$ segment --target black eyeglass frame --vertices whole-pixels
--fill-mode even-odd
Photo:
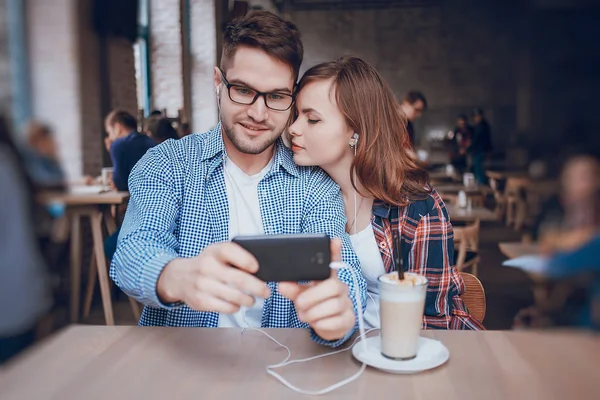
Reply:
[[[228,94],[229,99],[233,102],[237,104],[246,105],[250,105],[254,104],[259,97],[263,97],[266,107],[272,110],[277,111],[286,111],[290,109],[293,105],[296,99],[295,94],[296,93],[290,94],[278,92],[261,92],[253,88],[246,86],[248,85],[233,84],[228,81],[223,71],[220,69],[223,84],[226,86]],[[243,103],[235,100],[231,97],[231,93],[230,91],[231,87],[235,87],[248,89],[257,92],[253,99],[250,103]],[[274,95],[283,96],[291,98],[291,101],[288,107],[284,109],[280,109],[269,106],[267,98],[268,95]],[[294,89],[295,92],[295,86]]]

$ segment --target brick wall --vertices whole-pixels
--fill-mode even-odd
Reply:
[[[122,108],[137,116],[137,103],[133,45],[122,38],[99,38],[90,25],[91,0],[58,0],[51,2],[43,0],[29,0],[27,9],[29,50],[32,94],[32,112],[34,118],[50,124],[55,131],[62,163],[69,178],[74,179],[84,174],[98,175],[101,168],[107,164],[103,143],[104,132],[103,119],[111,109]]]
[[[108,77],[110,84],[110,101],[111,109],[119,108],[124,109],[136,117],[138,109],[135,74],[135,65],[133,48],[132,44],[125,39],[121,38],[107,38],[107,45],[108,71]]]
[[[0,4],[0,113],[8,116],[11,96],[10,70],[8,48],[8,33],[6,9],[6,2],[2,1]]]
[[[81,154],[83,165],[83,174],[96,176],[103,166],[103,120],[102,116],[103,98],[101,79],[101,65],[99,57],[101,44],[97,36],[90,26],[89,21],[91,2],[87,1],[79,2],[77,31],[78,47],[79,83],[78,96],[80,100],[80,113],[79,118],[81,141]]]
[[[152,84],[152,98],[153,108],[162,110],[166,108],[169,116],[176,116],[179,109],[183,108],[182,57],[180,0],[175,0],[150,1],[150,53]]]
[[[600,54],[597,50],[598,46],[597,39],[600,35],[600,8],[593,9],[555,9],[537,10],[533,16],[530,28],[532,69],[530,84],[531,102],[531,123],[529,131],[531,147],[546,147],[547,154],[554,156],[556,152],[573,145],[586,141],[598,145],[599,139],[597,128],[600,124],[600,114],[597,110],[597,97],[600,90]]]
[[[180,4],[178,0],[150,1],[150,52],[152,95],[152,107],[161,110],[165,107],[170,116],[177,115],[178,110],[184,108],[184,91],[182,29]],[[193,132],[203,132],[216,124],[217,114],[213,85],[213,71],[216,61],[216,30],[214,1],[190,0],[190,28],[189,83],[190,98],[189,112]]]
[[[190,20],[191,30],[191,44],[190,44],[192,92],[192,128],[194,132],[204,132],[214,126],[217,121],[217,110],[213,80],[213,72],[216,62],[216,30],[214,2],[202,0],[191,0]]]
[[[51,2],[43,0],[32,0],[28,2],[29,48],[32,97],[32,111],[34,118],[48,123],[54,128],[62,162],[69,178],[75,178],[81,175],[83,170],[82,141],[80,118],[81,112],[81,94],[79,90],[79,49],[76,35],[78,15],[74,0],[58,0]]]
[[[318,10],[310,11],[293,11],[286,13],[302,32],[305,48],[303,71],[314,64],[348,54],[360,56],[375,66],[400,99],[408,89],[422,90],[428,98],[430,109],[416,125],[419,142],[430,131],[446,131],[452,128],[457,114],[470,111],[475,105],[484,107],[494,128],[494,141],[502,147],[516,128],[516,51],[519,41],[520,15],[516,9],[505,6],[503,2],[487,2],[483,7],[472,2],[470,7],[460,7],[466,1],[447,1],[436,7],[423,7],[335,11]]]

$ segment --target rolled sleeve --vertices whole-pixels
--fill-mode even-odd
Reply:
[[[178,306],[165,304],[160,301],[156,292],[156,285],[164,267],[170,262],[178,257],[178,242],[174,234],[175,225],[179,212],[179,200],[176,188],[178,180],[168,158],[156,147],[149,151],[140,161],[131,173],[129,180],[130,200],[118,241],[117,248],[111,264],[110,275],[113,280],[124,292],[138,301],[151,307],[170,308]]]

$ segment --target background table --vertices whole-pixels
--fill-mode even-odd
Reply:
[[[265,372],[265,365],[280,362],[288,353],[259,332],[228,328],[158,328],[75,326],[64,331],[9,365],[5,371],[0,370],[0,399],[225,399],[293,399],[306,397],[291,391]],[[359,379],[323,397],[328,398],[370,398],[467,400],[472,399],[600,399],[600,341],[598,336],[582,333],[425,331],[424,336],[441,340],[450,350],[450,361],[437,369],[414,375],[390,375],[368,367]],[[294,364],[278,371],[292,383],[306,389],[321,389],[355,373],[360,365],[349,352],[302,364]],[[300,358],[330,351],[310,341],[307,329],[269,329],[269,333],[292,349],[292,358]]]
[[[446,207],[450,215],[450,221],[463,221],[470,222],[478,220],[483,221],[497,221],[497,215],[492,211],[484,207],[475,207],[475,206],[470,209],[458,207],[456,204],[451,203],[447,203]]]
[[[104,223],[109,235],[115,232],[117,228],[116,222],[110,211],[110,207],[124,204],[129,198],[129,192],[107,191],[94,193],[85,191],[77,192],[65,192],[45,193],[41,194],[41,202],[48,204],[57,203],[66,206],[66,215],[70,226],[71,242],[70,254],[71,292],[70,316],[72,322],[77,322],[79,318],[79,306],[81,279],[82,250],[81,245],[81,219],[85,217],[89,218],[94,248],[92,257],[90,271],[97,272],[106,324],[114,326],[114,318],[110,293],[110,286],[106,264],[106,259],[104,251],[103,225]],[[88,286],[84,309],[89,310],[92,299],[93,287]],[[134,310],[138,307],[131,298],[130,302]],[[95,282],[90,275],[89,285],[93,285]]]

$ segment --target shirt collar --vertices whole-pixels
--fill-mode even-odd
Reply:
[[[201,160],[205,161],[220,155],[221,156],[221,164],[224,159],[225,153],[225,148],[222,133],[222,126],[220,121],[212,130],[208,132],[202,148]],[[286,147],[281,138],[276,141],[276,146],[272,172],[278,172],[281,167],[293,176],[298,177],[299,175],[299,167],[293,162],[293,154],[290,149]]]
[[[391,209],[391,205],[384,202],[380,200],[376,199],[373,204],[372,210],[374,215],[378,217],[387,219],[390,217]]]

